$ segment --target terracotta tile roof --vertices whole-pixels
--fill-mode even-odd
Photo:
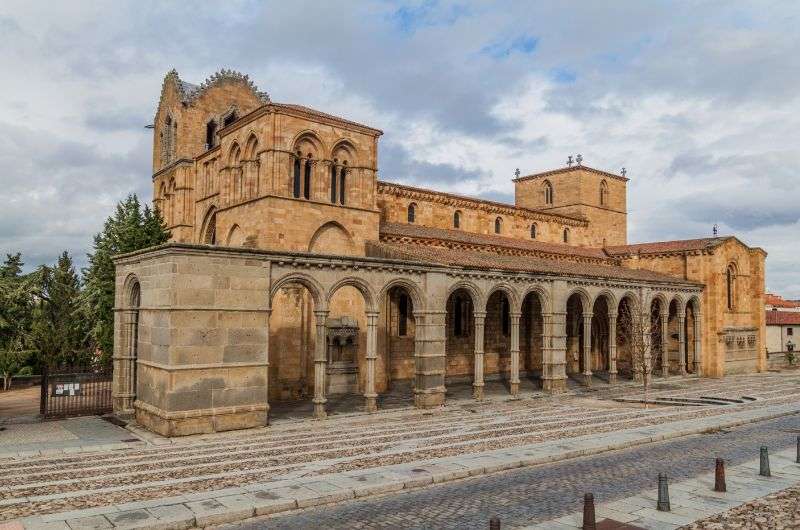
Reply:
[[[376,242],[369,242],[367,246],[368,256],[427,262],[447,266],[474,269],[484,269],[526,272],[531,273],[617,279],[700,286],[700,284],[645,270],[624,268],[620,266],[612,266],[530,257],[511,256],[471,250],[455,250],[424,245]]]
[[[602,249],[541,242],[542,241],[520,239],[496,235],[480,234],[461,230],[436,228],[413,224],[391,223],[381,223],[380,228],[381,239],[392,238],[405,238],[421,240],[438,240],[460,244],[488,247],[493,246],[524,251],[563,256],[590,258],[607,262],[612,262]]]
[[[791,311],[765,310],[766,320],[766,325],[796,325],[800,326],[800,312]]]
[[[581,222],[583,224],[587,224],[587,219],[579,215],[568,215],[561,213],[556,213],[548,211],[522,207],[516,205],[469,196],[434,190],[386,181],[378,181],[379,192],[384,191],[380,189],[393,187],[403,190],[453,199],[459,201],[466,201],[475,204],[482,204],[529,214],[550,218],[558,218]]]
[[[518,182],[555,175],[581,170],[602,175],[611,178],[627,182],[629,179],[626,177],[587,166],[583,165],[577,165],[573,166],[569,166],[543,172],[523,176],[513,179],[513,182]]]
[[[655,254],[676,252],[697,251],[701,251],[713,249],[729,239],[728,237],[719,237],[715,238],[705,238],[644,243],[619,246],[606,247],[605,250],[610,256],[617,256],[631,254]]]
[[[316,116],[322,118],[330,119],[360,127],[372,130],[382,135],[383,131],[360,123],[337,116],[322,112],[312,108],[296,104],[278,103],[273,102],[272,107],[281,108],[298,111]]]
[[[795,301],[787,300],[777,295],[770,293],[765,293],[765,304],[770,305],[775,307],[790,308],[795,308],[800,307],[800,303]]]

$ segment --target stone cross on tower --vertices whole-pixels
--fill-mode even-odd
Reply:
[[[712,230],[714,238],[715,237],[717,237],[718,233],[718,225],[716,224],[714,224]]]
[[[583,158],[581,154],[577,154],[576,157],[576,162],[579,167],[582,163]]]
[[[515,172],[514,173],[516,178],[519,178],[521,173],[519,168],[516,168]]]
[[[626,168],[624,167],[623,166],[621,170],[621,174],[624,178],[626,176],[627,172]]]
[[[573,163],[573,159],[572,155],[569,155],[567,161],[567,166],[570,167],[571,167]]]

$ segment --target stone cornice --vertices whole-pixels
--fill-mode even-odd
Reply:
[[[518,215],[528,219],[545,222],[557,222],[564,225],[576,227],[587,227],[589,224],[588,220],[556,213],[545,212],[497,202],[457,195],[439,191],[431,190],[378,180],[377,190],[379,195],[384,194],[418,200],[422,200],[450,206],[456,208],[467,208],[478,209],[486,212],[514,216]]]

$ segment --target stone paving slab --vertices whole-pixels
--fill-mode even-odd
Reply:
[[[97,416],[83,417],[33,423],[13,423],[4,425],[5,430],[0,431],[0,458],[21,458],[41,455],[43,456],[107,450],[128,449],[132,447],[142,447],[147,444],[140,437],[128,430],[113,424]]]
[[[634,496],[596,506],[596,521],[608,518],[644,529],[673,530],[713,515],[719,514],[752,501],[800,483],[800,463],[795,462],[796,448],[791,448],[770,456],[771,477],[759,476],[759,458],[726,469],[726,480],[727,492],[715,492],[713,478],[696,478],[669,485],[671,511],[666,512],[656,510],[657,489],[646,491]],[[575,512],[552,520],[522,527],[522,530],[542,530],[550,528],[573,529],[582,528],[582,513]]]
[[[25,528],[39,528],[42,522],[82,525],[86,528],[107,523],[110,529],[123,513],[146,510],[158,520],[142,519],[153,523],[153,527],[174,528],[201,527],[246,519],[256,515],[280,512],[406,489],[418,488],[433,484],[435,475],[443,482],[450,480],[593,454],[676,437],[740,425],[799,412],[796,404],[771,406],[756,410],[745,410],[724,415],[662,424],[645,429],[637,429],[572,438],[568,445],[561,440],[483,452],[355,471],[302,477],[290,480],[201,492],[181,496],[181,504],[174,504],[174,498],[160,505],[149,504],[134,508],[129,505],[108,506],[25,518],[21,520]],[[640,499],[633,498],[626,501],[637,509],[632,512],[625,505],[616,505],[611,509],[633,515],[653,528],[673,528],[680,517],[689,517],[691,512],[676,511],[672,516],[650,512],[655,502],[645,494]],[[769,485],[776,485],[776,490],[784,487],[785,480],[778,478],[767,486],[745,477],[750,468],[742,467],[742,478],[735,472],[729,478],[730,493],[723,498],[744,502],[763,495]],[[773,473],[780,478],[779,470],[785,468],[794,469],[788,455],[780,454],[774,458]],[[699,480],[689,484],[700,501],[715,492],[699,493],[706,481]],[[157,510],[173,505],[174,518],[162,520],[157,514]],[[707,502],[700,510],[711,510],[715,505]],[[557,520],[560,524],[571,525],[568,517]],[[136,526],[130,514],[123,522]],[[676,496],[675,508],[679,508],[680,496]],[[151,527],[144,523],[138,527]]]

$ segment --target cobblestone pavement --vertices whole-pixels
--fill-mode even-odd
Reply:
[[[500,515],[505,529],[548,520],[581,510],[583,493],[592,491],[598,504],[622,498],[645,489],[656,489],[658,471],[667,472],[672,482],[703,474],[713,474],[715,456],[723,457],[731,465],[757,458],[760,446],[765,444],[775,451],[793,445],[800,430],[800,415],[794,415],[712,434],[698,435],[611,453],[507,472],[372,499],[349,501],[343,504],[310,509],[290,515],[262,519],[225,527],[240,530],[325,528],[330,529],[393,528],[416,529],[486,529],[490,515]]]
[[[688,530],[750,529],[790,530],[800,528],[800,486],[796,486],[744,504],[721,514],[709,517],[681,528]]]
[[[3,480],[0,490],[0,520],[121,504],[271,482],[285,478],[346,472],[558,440],[568,447],[570,438],[700,418],[718,417],[734,411],[748,412],[800,400],[800,374],[762,374],[714,380],[676,379],[652,390],[651,396],[679,396],[689,400],[708,395],[731,398],[753,395],[756,401],[708,406],[662,406],[644,410],[638,405],[609,401],[602,396],[618,395],[635,396],[641,390],[629,386],[584,394],[476,403],[472,401],[453,401],[446,407],[431,411],[411,409],[385,412],[374,415],[343,415],[324,421],[285,421],[264,429],[186,438],[154,447],[49,456],[0,458]]]

